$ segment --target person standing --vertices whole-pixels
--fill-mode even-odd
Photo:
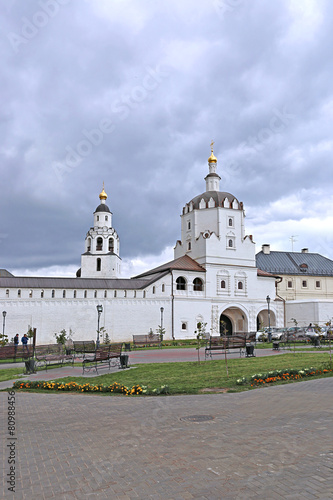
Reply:
[[[17,352],[17,348],[19,344],[19,334],[16,334],[14,338],[14,357],[16,357]]]
[[[21,341],[23,345],[23,353],[26,350],[27,353],[29,353],[28,346],[28,338],[27,334],[23,334],[25,335],[21,338]]]

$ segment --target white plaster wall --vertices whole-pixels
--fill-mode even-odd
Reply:
[[[92,255],[81,255],[81,278],[115,278],[119,276],[121,272],[121,262],[120,258],[116,255],[110,255],[96,254]],[[101,258],[101,271],[97,271],[97,258]]]
[[[333,301],[326,300],[320,301],[309,300],[309,301],[303,300],[305,301],[294,301],[286,302],[286,326],[294,326],[294,324],[291,320],[291,318],[295,318],[298,322],[299,326],[308,326],[309,323],[323,325],[328,321],[333,319]]]

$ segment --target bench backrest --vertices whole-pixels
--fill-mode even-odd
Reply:
[[[36,357],[39,357],[45,355],[60,355],[64,354],[64,348],[62,344],[48,344],[46,345],[37,345],[35,348],[35,353]]]
[[[95,352],[96,348],[95,341],[91,340],[92,341],[73,341],[73,345],[75,353],[91,353]]]
[[[12,358],[17,357],[28,357],[32,356],[33,352],[33,345],[28,345],[23,350],[23,345],[13,346],[15,345],[6,345],[0,347],[0,359]]]

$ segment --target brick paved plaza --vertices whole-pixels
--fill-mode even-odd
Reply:
[[[267,388],[235,394],[163,397],[136,397],[65,394],[42,394],[16,393],[17,442],[16,447],[18,466],[16,472],[16,494],[8,493],[5,483],[2,497],[20,499],[144,499],[149,498],[174,500],[207,499],[331,499],[333,495],[333,377]],[[3,457],[3,477],[9,472],[6,426],[2,425]],[[7,406],[7,392],[0,393],[3,424],[6,424]],[[212,420],[197,422],[183,419],[192,416],[211,416]]]

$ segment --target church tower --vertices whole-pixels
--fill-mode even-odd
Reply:
[[[251,236],[245,236],[244,220],[245,215],[242,203],[234,195],[220,190],[220,177],[217,172],[217,159],[213,154],[213,141],[211,147],[211,154],[208,160],[209,171],[205,178],[206,184],[206,191],[195,197],[184,206],[181,218],[181,240],[177,241],[174,252],[175,258],[187,255],[204,267],[220,265],[246,266],[255,267],[255,246]]]
[[[81,277],[86,278],[118,278],[120,274],[119,238],[115,230],[112,226],[112,213],[106,203],[107,195],[104,189],[104,182],[103,188],[99,196],[100,202],[94,213],[94,224],[87,233],[85,240],[85,251],[81,257]]]

